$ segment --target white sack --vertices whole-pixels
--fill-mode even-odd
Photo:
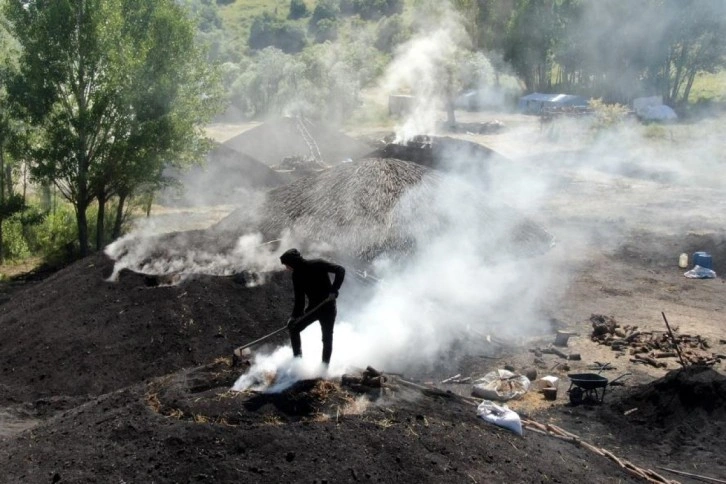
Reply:
[[[523,431],[519,415],[515,412],[505,407],[500,406],[488,400],[484,400],[477,408],[477,415],[487,421],[493,424],[507,429],[521,436],[523,435]]]

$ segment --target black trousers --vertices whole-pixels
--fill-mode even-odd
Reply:
[[[333,301],[325,304],[316,310],[298,320],[295,325],[295,328],[290,330],[290,338],[294,356],[298,358],[302,356],[301,338],[300,333],[315,321],[319,321],[321,326],[323,347],[322,356],[322,360],[325,364],[329,364],[332,353],[333,332],[337,309],[335,302]]]

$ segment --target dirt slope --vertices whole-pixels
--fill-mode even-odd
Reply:
[[[220,356],[228,356],[232,348],[280,327],[289,314],[291,288],[288,274],[272,273],[267,284],[247,288],[241,278],[198,276],[176,286],[149,286],[156,281],[127,271],[121,273],[118,282],[106,282],[112,270],[112,263],[105,255],[95,255],[80,261],[27,289],[16,292],[9,301],[3,304],[0,316],[0,350],[1,400],[8,402],[60,395],[98,395],[185,367],[199,365]]]
[[[98,482],[99,476],[108,482],[518,482],[637,482],[605,458],[594,459],[585,450],[543,435],[529,434],[524,439],[476,418],[473,407],[443,399],[410,394],[386,398],[357,414],[342,405],[356,397],[337,387],[329,387],[326,394],[319,393],[308,412],[291,413],[291,404],[309,397],[320,381],[304,381],[281,397],[227,393],[230,381],[218,375],[226,369],[220,364],[112,392],[61,414],[31,431],[0,442],[0,457],[6,482]],[[221,409],[236,417],[233,423],[208,421],[208,417]],[[187,382],[216,382],[219,388],[196,388]]]

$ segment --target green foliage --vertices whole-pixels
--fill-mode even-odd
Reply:
[[[312,24],[310,30],[314,37],[314,42],[321,43],[328,41],[335,41],[338,36],[338,20],[329,18],[319,20],[313,27]]]
[[[96,196],[103,203],[111,193],[130,193],[140,184],[163,184],[163,166],[170,160],[185,162],[200,158],[205,146],[201,140],[202,126],[220,108],[216,75],[194,43],[196,29],[186,14],[173,0],[87,0],[80,2],[65,0],[39,0],[29,3],[19,0],[7,0],[4,9],[16,38],[23,47],[19,73],[9,82],[11,99],[27,113],[29,122],[44,132],[32,152],[34,176],[37,180],[56,184],[64,197],[75,206],[81,255],[86,253],[88,242],[87,208]]]
[[[628,112],[628,108],[623,105],[615,103],[609,104],[603,102],[602,99],[593,99],[589,101],[589,107],[595,112],[595,121],[592,125],[593,129],[599,130],[613,127],[622,123],[624,120]]]
[[[27,258],[31,255],[31,250],[25,238],[23,231],[23,226],[19,214],[15,214],[3,222],[2,252],[6,260],[19,260]]]
[[[4,199],[0,200],[0,221],[1,221],[21,211],[25,208],[24,200],[21,194],[13,193],[8,194],[10,195],[4,195]]]
[[[392,15],[381,19],[377,24],[376,31],[375,47],[383,52],[392,53],[397,46],[404,42],[410,37],[410,33],[401,15]]]
[[[279,19],[268,13],[266,13],[255,18],[252,25],[248,42],[249,47],[256,50],[260,50],[269,47],[274,47],[279,49],[286,53],[296,53],[301,51],[306,44],[305,33],[301,27],[295,24]]]
[[[404,2],[401,0],[340,0],[340,10],[343,15],[357,15],[366,20],[378,20],[384,17],[403,13]]]
[[[61,204],[53,211],[48,213],[41,217],[40,223],[27,223],[24,230],[28,244],[34,254],[38,254],[49,261],[56,262],[70,260],[73,254],[77,252],[78,239],[73,208],[67,204]]]
[[[290,7],[288,17],[288,19],[295,20],[300,19],[309,15],[309,11],[306,4],[305,4],[304,0],[290,0]]]
[[[313,29],[318,22],[325,19],[334,20],[341,14],[339,0],[319,0],[313,12],[310,22],[311,29],[312,27]]]

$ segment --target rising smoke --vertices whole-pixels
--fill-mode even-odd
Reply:
[[[559,121],[543,129],[511,128],[499,141],[512,163],[492,165],[487,180],[449,173],[428,197],[432,203],[424,210],[407,202],[420,199],[415,191],[402,198],[397,210],[430,230],[415,230],[417,252],[403,264],[382,257],[373,263],[380,282],[365,298],[354,292],[351,276],[341,291],[330,376],[370,365],[382,370],[420,373],[445,370],[463,354],[481,351],[487,335],[512,340],[550,330],[546,308],[561,298],[576,270],[572,256],[594,243],[603,249],[615,250],[631,230],[647,223],[649,227],[678,223],[684,228],[709,227],[707,218],[699,209],[712,195],[711,190],[725,188],[721,167],[724,158],[715,149],[718,136],[698,145],[668,133],[656,149],[644,146],[641,132],[631,123],[615,129],[600,129],[581,121]],[[447,99],[446,66],[467,41],[460,19],[450,10],[437,17],[436,26],[416,35],[399,49],[380,83],[386,92],[410,92],[418,102],[396,128],[397,140],[404,141],[421,134],[436,134]],[[301,242],[291,235],[273,249],[261,236],[252,234],[231,241],[224,250],[189,251],[183,243],[173,260],[151,258],[159,241],[144,242],[137,232],[110,246],[107,252],[124,266],[142,272],[164,273],[178,271],[229,274],[241,269],[261,271],[280,270],[278,253]],[[294,361],[289,347],[259,349],[251,369],[233,387],[280,390],[297,379],[318,376],[324,372],[319,363],[322,347],[316,323],[302,333],[304,360]],[[548,252],[538,254],[517,250],[517,218],[521,213],[545,221],[559,243]],[[671,193],[679,195],[676,213],[665,214],[649,197],[662,189],[663,182],[675,185]],[[483,160],[460,158],[453,165],[459,173],[479,173],[468,168]],[[276,384],[270,388],[270,374],[276,374]],[[623,174],[631,176],[629,183],[620,181]],[[569,156],[561,155],[571,145]],[[703,172],[719,175],[702,177]]]

